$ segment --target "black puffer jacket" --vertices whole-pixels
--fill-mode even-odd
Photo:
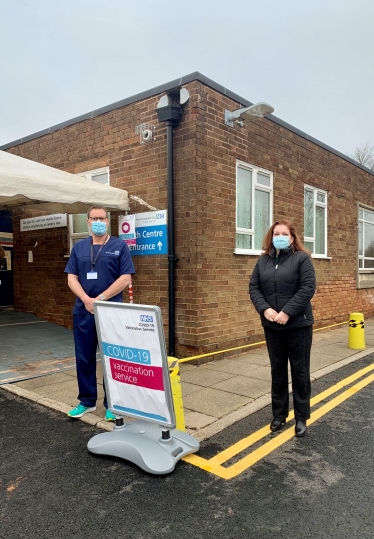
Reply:
[[[310,301],[316,290],[316,281],[314,267],[311,259],[306,252],[298,251],[293,252],[291,246],[284,250],[281,250],[276,264],[274,248],[269,255],[262,255],[257,262],[249,283],[249,293],[254,306],[260,315],[263,327],[268,327],[273,329],[280,330],[309,326],[313,324],[314,320]],[[271,307],[278,312],[282,311],[290,316],[287,323],[283,325],[268,321],[263,314],[266,309]]]

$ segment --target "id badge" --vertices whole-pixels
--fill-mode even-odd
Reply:
[[[92,271],[87,273],[87,279],[89,280],[93,279],[97,279],[97,272]]]

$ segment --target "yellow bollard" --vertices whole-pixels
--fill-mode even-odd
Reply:
[[[365,349],[365,344],[364,321],[364,317],[363,313],[350,313],[349,326],[348,347],[352,349]]]
[[[185,426],[184,411],[182,398],[181,379],[180,381],[178,358],[168,356],[169,371],[170,377],[171,387],[174,406],[176,421],[176,429],[181,431],[185,431]]]

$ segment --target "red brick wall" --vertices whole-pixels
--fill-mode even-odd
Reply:
[[[363,202],[374,207],[373,177],[341,158],[267,119],[231,128],[224,125],[224,109],[235,110],[240,104],[197,81],[185,85],[191,94],[180,123],[174,130],[175,220],[175,250],[179,260],[176,273],[176,350],[178,357],[239,346],[263,339],[258,316],[249,302],[248,280],[258,257],[235,254],[236,159],[256,165],[274,172],[274,218],[289,218],[303,235],[303,215],[304,183],[328,191],[328,255],[332,259],[314,261],[317,273],[318,291],[313,302],[318,327],[346,320],[349,313],[358,310],[369,316],[374,314],[374,295],[372,289],[356,290],[356,259],[357,203]],[[139,196],[158,209],[167,209],[166,174],[166,128],[158,120],[155,110],[159,95],[101,115],[12,148],[13,153],[75,173],[106,166],[110,167],[111,185],[126,189],[130,194]],[[51,320],[69,326],[71,322],[71,310],[74,299],[67,287],[64,270],[68,245],[66,229],[19,233],[19,218],[31,216],[29,212],[17,210],[14,221],[15,283],[15,308],[22,310],[30,310]],[[165,256],[137,256],[133,258],[137,273],[133,281],[135,302],[160,305],[167,334],[168,326],[168,262]],[[156,141],[141,145],[134,126],[148,122],[156,127]],[[35,238],[38,242],[33,265],[27,263],[27,252]],[[147,211],[143,206],[130,200],[132,214]],[[112,213],[112,232],[117,236],[117,216]]]
[[[16,310],[32,312],[52,322],[71,327],[71,313],[74,297],[67,287],[66,277],[63,272],[67,262],[64,256],[68,254],[68,233],[66,227],[20,232],[20,219],[40,216],[41,212],[23,209],[13,210],[14,256],[13,260],[14,282],[14,305]],[[28,262],[28,251],[33,252],[33,263]]]
[[[249,279],[258,257],[233,254],[235,242],[235,164],[238,159],[274,172],[274,219],[287,218],[294,222],[301,235],[303,235],[304,207],[304,184],[328,191],[328,255],[331,259],[314,259],[318,284],[317,294],[313,302],[317,327],[347,320],[349,312],[360,310],[368,316],[374,315],[374,295],[372,289],[356,290],[357,226],[357,203],[364,203],[374,207],[373,176],[313,143],[266,119],[240,127],[228,128],[224,123],[224,109],[233,110],[241,105],[205,86],[200,85],[201,102],[204,106],[197,115],[204,141],[197,149],[202,165],[199,169],[199,221],[197,236],[203,238],[197,246],[198,272],[198,296],[201,302],[199,323],[201,338],[198,343],[214,349],[216,345],[222,349],[259,339],[262,333],[258,316],[250,305],[247,292]]]

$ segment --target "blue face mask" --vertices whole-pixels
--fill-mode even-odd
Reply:
[[[107,231],[107,227],[106,223],[100,221],[96,221],[91,224],[91,229],[94,234],[98,236],[103,236]]]
[[[272,242],[273,244],[276,249],[279,250],[286,249],[290,244],[290,238],[287,236],[274,236]]]

